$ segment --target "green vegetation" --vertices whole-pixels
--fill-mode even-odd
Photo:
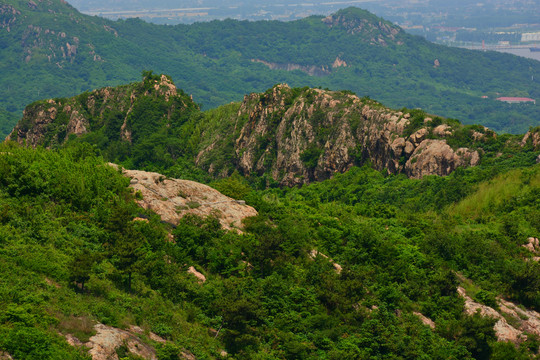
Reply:
[[[17,121],[18,120],[16,115],[5,110],[6,109],[0,108],[0,138],[7,136],[10,133]]]
[[[241,171],[256,188],[274,187],[283,177],[283,169],[276,170],[278,154],[284,155],[282,149],[293,141],[292,131],[294,127],[296,141],[307,141],[300,153],[300,162],[307,170],[308,181],[327,178],[332,174],[313,175],[321,170],[320,160],[324,153],[325,144],[334,142],[350,126],[356,146],[348,150],[352,155],[350,165],[362,165],[372,160],[362,151],[363,138],[356,136],[367,122],[377,122],[377,115],[365,118],[362,112],[365,105],[383,116],[399,113],[367,97],[359,99],[348,91],[332,91],[308,88],[293,88],[277,85],[260,94],[249,94],[242,103],[232,103],[204,111],[178,88],[175,95],[168,90],[174,86],[169,76],[155,74],[151,71],[144,71],[142,82],[111,88],[106,88],[84,93],[71,98],[59,98],[30,104],[16,129],[37,144],[53,148],[60,148],[66,143],[90,143],[107,160],[131,169],[142,169],[161,173],[165,176],[208,182]],[[534,163],[532,143],[520,144],[522,136],[505,134],[499,135],[480,125],[462,125],[458,120],[431,115],[422,110],[401,108],[401,112],[410,118],[402,134],[406,138],[420,129],[425,129],[427,139],[442,139],[456,151],[464,147],[479,151],[481,163],[492,168],[509,159],[522,166]],[[242,198],[246,192],[237,177],[215,182],[217,188],[234,198]],[[79,137],[74,134],[66,137],[68,124],[74,116],[89,131]],[[312,141],[304,133],[303,120],[308,121],[313,133]],[[247,171],[241,166],[246,152],[253,167]],[[410,158],[404,155],[398,160],[402,166]],[[446,126],[442,133],[436,129],[442,125]],[[324,105],[332,100],[332,108]],[[307,176],[299,171],[296,176]],[[418,161],[415,156],[410,163]],[[39,118],[47,124],[41,125]]]
[[[135,81],[143,69],[151,68],[171,75],[181,87],[209,108],[239,100],[246,93],[263,91],[277,83],[285,82],[292,86],[305,86],[352,90],[360,96],[368,95],[391,107],[422,108],[429,112],[460,119],[467,124],[480,123],[499,132],[520,133],[538,124],[540,104],[506,104],[493,100],[500,95],[540,98],[540,66],[537,61],[491,52],[482,53],[440,46],[407,34],[389,23],[360,9],[348,8],[334,15],[334,25],[325,24],[319,16],[288,22],[268,21],[254,22],[229,20],[189,25],[160,26],[133,19],[114,22],[84,15],[59,0],[40,2],[34,10],[24,1],[8,0],[4,6],[12,7],[22,15],[13,15],[11,11],[2,11],[0,18],[11,30],[0,32],[0,73],[0,106],[18,117],[24,106],[32,101],[52,97],[68,96],[97,88]],[[280,65],[295,64],[308,68],[329,69],[321,76],[311,76],[301,71],[272,70],[255,59]],[[0,115],[2,134],[6,135],[15,120]],[[346,62],[347,67],[331,68],[337,57]],[[434,67],[435,58],[439,60],[440,66]]]
[[[260,215],[246,220],[243,235],[224,231],[215,217],[186,216],[176,228],[161,222],[159,217],[138,207],[128,181],[96,155],[99,148],[77,140],[55,150],[21,148],[11,143],[0,146],[0,266],[4,275],[0,291],[0,348],[18,359],[88,359],[83,349],[69,346],[61,334],[71,334],[84,341],[92,337],[96,321],[123,329],[136,324],[169,340],[166,345],[155,344],[160,359],[173,359],[186,349],[199,358],[217,358],[222,348],[236,359],[343,359],[347,358],[446,359],[527,359],[538,351],[538,339],[532,336],[518,347],[496,341],[492,319],[465,315],[456,288],[461,284],[476,301],[496,307],[495,296],[499,296],[540,311],[540,268],[522,246],[529,236],[540,237],[540,165],[533,165],[537,153],[528,147],[516,149],[501,147],[504,154],[488,159],[479,167],[456,171],[447,177],[428,176],[419,181],[399,176],[386,176],[366,166],[302,188],[267,188],[265,178],[251,177],[249,182],[238,174],[212,183],[216,188],[255,207]],[[204,273],[208,281],[201,285],[186,270],[191,265]],[[438,324],[433,331],[412,314],[418,311]],[[190,170],[181,161],[170,168],[184,173]],[[126,347],[117,348],[118,356],[130,356]],[[167,241],[167,232],[174,234],[174,242]],[[141,216],[149,222],[132,220]],[[332,262],[342,266],[338,272]]]
[[[297,188],[279,188],[269,175],[276,158],[275,135],[285,110],[299,101],[313,105],[318,92],[307,87],[282,90],[275,88],[246,97],[244,104],[233,103],[203,112],[184,91],[170,97],[160,75],[144,70],[142,82],[32,104],[26,109],[29,115],[57,107],[59,111],[44,133],[44,148],[29,149],[8,142],[0,145],[0,347],[17,359],[90,359],[84,348],[69,346],[64,336],[70,334],[85,342],[93,336],[96,322],[120,328],[136,325],[165,338],[165,345],[149,340],[161,359],[177,359],[184,350],[201,359],[219,358],[224,349],[235,359],[528,359],[538,356],[540,340],[532,334],[520,345],[496,342],[493,319],[464,313],[464,302],[456,290],[461,284],[475,301],[497,308],[497,296],[540,312],[540,265],[523,246],[529,237],[540,237],[540,166],[531,141],[521,146],[514,135],[494,135],[478,125],[462,126],[455,120],[436,117],[424,125],[425,112],[413,109],[406,135],[426,126],[430,138],[436,125],[446,124],[455,131],[447,140],[451,147],[474,146],[483,150],[480,166],[455,171],[447,177],[427,176],[420,180],[375,171],[368,165],[353,168],[328,180]],[[426,100],[444,93],[475,96],[489,85],[497,92],[511,83],[488,72],[504,64],[520,63],[536,74],[538,65],[502,55],[458,53],[400,34],[394,40],[386,33],[385,46],[368,44],[372,39],[348,34],[363,26],[370,28],[369,14],[352,9],[341,13],[347,25],[327,27],[318,16],[287,24],[226,21],[164,28],[133,20],[112,23],[74,13],[72,9],[54,1],[37,3],[29,22],[49,6],[70,36],[84,22],[89,34],[101,34],[91,51],[111,58],[104,62],[77,58],[59,65],[48,75],[69,92],[81,84],[76,61],[87,64],[87,81],[114,81],[131,76],[130,59],[138,66],[157,65],[156,54],[144,49],[193,55],[193,64],[180,56],[170,56],[168,66],[176,65],[183,86],[194,86],[187,74],[199,74],[198,91],[211,95],[212,105],[270,81],[315,82],[345,89],[354,82],[380,92],[413,86]],[[216,217],[185,216],[176,227],[163,222],[157,215],[136,205],[142,194],[130,191],[129,180],[105,162],[114,161],[127,167],[158,171],[165,177],[187,178],[208,183],[225,194],[255,207],[260,215],[246,219],[241,233],[225,231]],[[268,114],[266,133],[256,139],[255,156],[265,154],[264,170],[243,176],[233,171],[239,158],[234,142],[249,119],[241,107],[264,109],[278,90],[285,107]],[[309,78],[301,72],[273,72],[245,59],[263,57],[268,61],[292,61],[304,65],[324,65],[335,58],[323,41],[313,46],[321,31],[344,50],[344,60],[353,65],[321,78]],[[335,130],[325,122],[325,113],[316,108],[309,120],[316,131],[315,144],[301,153],[301,162],[312,170],[323,152],[320,143]],[[68,107],[86,118],[90,133],[67,140]],[[194,158],[210,147],[204,165],[214,164],[223,178],[216,180],[194,164]],[[47,59],[38,46],[30,46],[33,56],[20,68],[44,71],[39,62]],[[12,61],[0,64],[8,82],[16,79]],[[348,105],[349,91],[331,92],[331,98]],[[187,270],[193,265],[207,280],[201,284]],[[133,358],[126,345],[115,349],[119,358]],[[434,330],[423,324],[415,312],[419,312],[435,322]],[[525,84],[524,78],[510,66],[509,76],[515,76],[513,84]],[[458,78],[465,82],[457,92],[447,81]],[[19,126],[26,131],[35,125],[30,115]],[[0,44],[11,51],[6,32],[0,32]],[[201,207],[199,202],[189,202],[177,212]],[[348,118],[352,129],[360,127],[360,117]],[[10,112],[20,99],[6,97]],[[415,58],[400,40],[416,46]],[[393,83],[384,83],[382,74],[392,74]],[[527,88],[531,96],[538,92],[537,83]],[[435,54],[443,66],[431,68]],[[10,4],[29,7],[27,2],[10,0]],[[28,37],[45,31],[28,29]],[[383,107],[366,97],[361,102]],[[421,72],[425,82],[413,80]],[[78,39],[81,48],[89,36]],[[99,64],[100,76],[92,77]],[[214,75],[230,74],[215,81]],[[481,59],[492,64],[483,68]],[[289,40],[298,48],[293,53]]]

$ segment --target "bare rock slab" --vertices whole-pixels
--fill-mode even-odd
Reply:
[[[168,178],[158,173],[134,170],[123,170],[124,175],[131,179],[130,187],[141,193],[142,199],[137,200],[138,204],[145,209],[152,210],[161,216],[162,220],[176,226],[182,217],[189,213],[204,217],[211,215],[216,215],[224,229],[242,229],[242,220],[247,217],[256,216],[257,212],[253,207],[246,205],[245,201],[233,199],[206,185],[192,181]]]

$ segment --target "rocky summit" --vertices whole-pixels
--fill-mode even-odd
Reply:
[[[427,114],[419,110],[392,110],[369,98],[361,98],[347,91],[333,91],[314,88],[292,88],[285,84],[277,85],[265,92],[246,95],[242,103],[234,103],[202,113],[191,98],[176,88],[169,76],[145,74],[143,82],[85,93],[73,98],[45,100],[29,105],[8,139],[26,145],[54,147],[79,137],[91,142],[118,144],[106,151],[114,155],[119,153],[118,147],[142,156],[138,166],[154,153],[169,152],[168,159],[184,156],[215,177],[225,177],[236,171],[245,176],[265,174],[283,186],[294,186],[330,178],[336,173],[342,173],[355,165],[372,164],[374,168],[393,174],[403,173],[412,178],[421,178],[427,175],[448,175],[457,168],[478,165],[489,144],[496,141],[497,134],[482,126],[463,126],[459,122]],[[149,150],[152,143],[165,142],[160,149]],[[534,144],[536,135],[530,133],[521,141],[526,143],[529,137]]]
[[[161,99],[167,106],[167,113],[160,114],[166,123],[177,112],[182,112],[192,108],[197,107],[189,97],[179,92],[170,77],[163,75],[159,76],[149,75],[140,83],[116,87],[108,87],[85,93],[73,98],[52,99],[36,102],[26,108],[21,119],[6,140],[11,140],[34,147],[40,145],[51,146],[64,143],[71,135],[80,136],[98,130],[107,125],[111,129],[115,130],[115,136],[130,143],[135,132],[131,115],[142,102],[157,98]]]
[[[351,166],[369,162],[380,171],[386,169],[389,173],[404,173],[411,177],[420,178],[426,175],[447,175],[460,166],[474,166],[479,163],[481,151],[474,147],[450,146],[446,138],[452,138],[462,125],[441,125],[444,120],[439,118],[434,119],[421,112],[394,111],[370,99],[362,99],[351,93],[306,88],[293,89],[283,83],[262,94],[250,94],[245,97],[237,113],[229,121],[234,124],[238,135],[233,139],[235,166],[241,173],[248,175],[254,172],[260,175],[268,172],[273,179],[283,185],[292,186],[329,178],[335,173],[347,171]],[[202,136],[214,139],[197,154],[196,163],[219,175],[224,169],[214,161],[216,152],[220,152],[227,145],[213,129],[207,129]],[[477,131],[478,141],[484,141],[497,136],[493,131],[483,127]],[[441,133],[441,127],[447,130]]]

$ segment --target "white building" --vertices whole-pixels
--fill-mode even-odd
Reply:
[[[533,33],[523,33],[521,37],[521,42],[527,42],[536,41],[540,41],[540,32],[537,32]]]

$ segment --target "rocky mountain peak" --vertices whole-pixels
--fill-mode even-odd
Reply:
[[[345,29],[349,34],[358,36],[373,45],[380,45],[385,46],[391,43],[395,43],[399,45],[403,44],[402,39],[403,32],[401,28],[383,19],[378,17],[367,11],[357,8],[350,7],[339,11],[321,20],[329,27],[339,27]]]
[[[126,141],[131,142],[137,131],[138,123],[147,120],[140,118],[149,106],[148,103],[160,103],[164,108],[168,108],[167,113],[159,114],[160,120],[166,125],[171,126],[170,121],[174,113],[198,110],[198,106],[185,94],[178,91],[171,78],[165,75],[158,75],[151,72],[144,72],[142,82],[118,87],[108,87],[84,93],[72,98],[51,99],[36,102],[27,106],[23,113],[23,117],[6,139],[33,146],[43,145],[48,146],[64,143],[71,135],[80,136],[103,128],[116,133],[115,137],[119,137]]]
[[[411,177],[419,178],[428,175],[447,175],[460,166],[473,166],[479,164],[480,154],[477,150],[464,147],[451,147],[446,140],[451,137],[455,129],[448,125],[444,133],[435,131],[441,119],[435,122],[423,112],[407,113],[393,111],[370,99],[362,99],[351,93],[305,88],[292,89],[286,85],[278,85],[262,94],[251,94],[245,97],[234,121],[239,130],[234,140],[234,167],[245,175],[267,173],[282,185],[293,186],[330,178],[334,173],[347,171],[351,166],[369,162],[379,170],[387,169],[391,173],[404,173]],[[201,150],[197,157],[197,163],[213,173],[222,175],[228,172],[211,160],[216,158],[215,153],[226,147],[217,140]]]
[[[458,139],[474,139],[473,145],[496,135],[487,128],[476,127],[464,135],[460,124],[428,115],[419,110],[394,111],[368,98],[360,98],[349,91],[332,91],[315,88],[292,88],[285,84],[276,85],[265,92],[246,95],[242,103],[229,105],[233,111],[217,111],[219,119],[212,119],[212,115],[201,114],[198,107],[191,98],[176,88],[170,77],[146,72],[142,82],[114,88],[105,88],[67,99],[52,99],[31,104],[26,108],[23,118],[7,138],[31,146],[53,146],[64,143],[70,136],[78,136],[97,131],[106,136],[105,141],[123,141],[138,145],[153,133],[173,130],[184,136],[195,136],[192,140],[195,163],[217,177],[229,176],[235,169],[245,176],[266,174],[283,186],[294,186],[327,179],[354,166],[369,163],[378,170],[386,170],[392,174],[403,173],[410,177],[419,178],[428,175],[448,175],[458,167],[478,165],[481,155],[478,149]]]

